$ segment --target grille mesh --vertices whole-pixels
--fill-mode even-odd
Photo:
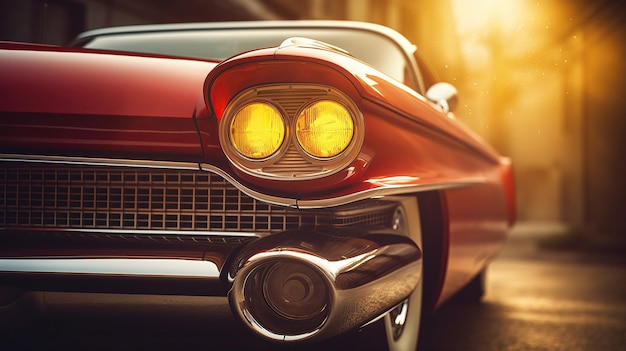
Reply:
[[[7,226],[36,226],[62,228],[78,228],[168,230],[236,231],[259,232],[293,229],[315,222],[315,218],[304,218],[297,210],[265,204],[245,195],[221,177],[208,172],[109,168],[22,167],[18,168],[4,168],[0,174],[0,205],[3,209],[0,213],[0,224]]]
[[[243,232],[268,233],[303,228],[314,228],[322,226],[340,227],[360,225],[377,226],[389,224],[392,208],[381,211],[379,206],[369,206],[358,211],[305,211],[267,204],[247,196],[220,176],[208,172],[152,169],[135,169],[111,167],[76,167],[5,163],[0,171],[0,223],[1,227],[108,229],[131,230],[169,230]]]

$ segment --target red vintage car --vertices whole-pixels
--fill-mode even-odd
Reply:
[[[511,161],[495,152],[453,116],[457,92],[449,83],[437,83],[408,40],[388,28],[367,23],[321,21],[154,25],[93,30],[78,37],[72,48],[3,42],[0,48],[0,230],[0,312],[6,314],[24,304],[12,304],[25,294],[59,292],[131,294],[223,297],[239,320],[261,338],[279,343],[315,342],[376,322],[384,323],[390,350],[412,350],[417,344],[420,318],[457,293],[479,300],[487,267],[502,246],[516,215]]]

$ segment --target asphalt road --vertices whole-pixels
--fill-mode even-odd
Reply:
[[[424,322],[420,343],[420,350],[479,350],[483,351],[496,350],[626,350],[626,261],[625,257],[539,249],[535,243],[538,231],[531,227],[514,232],[501,256],[491,264],[488,274],[488,291],[481,304],[449,303]],[[260,341],[241,328],[233,319],[228,309],[221,310],[221,317],[217,322],[206,317],[203,310],[196,308],[193,299],[171,305],[172,299],[165,296],[160,307],[154,307],[154,302],[141,299],[130,300],[126,306],[111,308],[105,298],[90,302],[87,307],[69,313],[63,312],[64,298],[69,303],[79,297],[69,295],[53,298],[57,308],[46,310],[34,326],[16,331],[8,331],[0,340],[0,350],[42,349],[89,350],[275,350],[275,346]],[[297,349],[316,350],[359,350],[353,345],[354,337],[360,341],[362,349],[370,350],[375,333],[362,332],[318,345]]]
[[[503,253],[490,267],[487,283],[488,291],[482,303],[475,305],[451,304],[439,310],[422,331],[422,350],[485,350],[548,350],[552,351],[595,350],[626,350],[626,257],[610,255],[539,249],[535,242],[542,236],[541,228],[532,228],[519,229],[510,239]]]

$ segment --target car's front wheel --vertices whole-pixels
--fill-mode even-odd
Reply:
[[[422,286],[421,281],[413,292],[410,297],[397,306],[384,317],[384,323],[388,351],[401,351],[416,350],[418,342],[419,331],[421,315],[422,299]]]
[[[384,316],[384,321],[385,331],[387,342],[387,347],[389,351],[401,351],[416,350],[418,343],[422,306],[423,276],[423,263],[416,274],[419,274],[420,279],[413,293],[405,300]],[[394,216],[392,228],[402,234],[409,237],[421,248],[423,247],[422,242],[422,236],[417,199],[413,198],[403,201],[403,206],[398,208]]]
[[[411,273],[419,276],[420,278],[414,291],[403,301],[387,313],[380,319],[364,327],[358,333],[344,336],[351,339],[351,343],[356,349],[402,351],[412,351],[417,350],[422,308],[423,274],[423,262],[417,270]],[[402,205],[397,207],[393,220],[392,227],[397,234],[407,236],[413,240],[418,247],[422,249],[422,234],[417,199],[410,197],[395,198]]]

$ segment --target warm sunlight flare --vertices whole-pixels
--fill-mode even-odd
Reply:
[[[491,0],[477,0],[473,1],[461,0],[453,0],[453,9],[458,31],[462,35],[468,34],[472,32],[487,30],[489,26],[498,25],[505,31],[510,31],[514,29],[518,26],[517,19],[519,19],[522,11],[524,11],[523,4],[523,0],[509,0],[505,1]]]

